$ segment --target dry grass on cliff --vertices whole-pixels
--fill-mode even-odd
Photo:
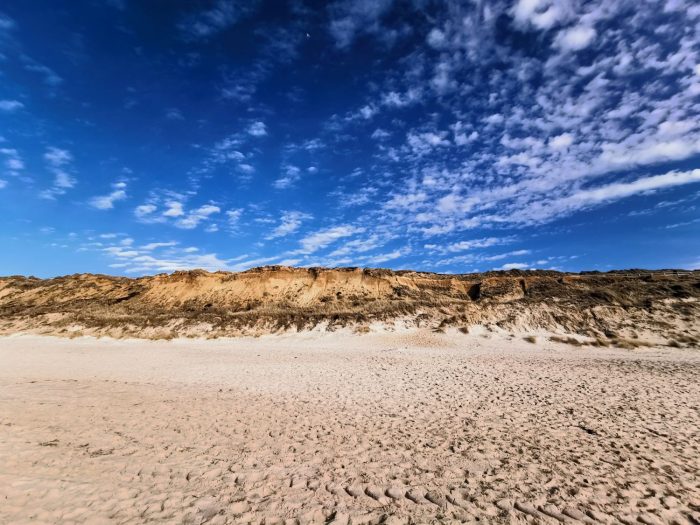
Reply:
[[[455,275],[352,268],[331,269],[315,268],[264,267],[238,273],[191,271],[133,279],[101,275],[81,274],[44,280],[28,277],[0,277],[0,333],[29,332],[65,335],[85,334],[164,339],[175,337],[215,337],[308,330],[321,327],[328,331],[350,326],[360,333],[372,325],[426,327],[439,332],[454,326],[466,333],[475,325],[521,332],[546,332],[562,334],[570,344],[615,345],[633,347],[649,336],[681,346],[696,346],[700,339],[699,326],[700,272],[654,272],[642,271],[572,274],[544,271],[518,271]]]

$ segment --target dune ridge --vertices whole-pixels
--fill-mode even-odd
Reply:
[[[377,269],[345,268],[301,268],[269,266],[236,273],[193,270],[136,278],[89,274],[78,274],[50,279],[16,276],[0,278],[0,335],[22,332],[64,336],[90,335],[155,339],[179,337],[219,337],[317,329],[332,330],[346,327],[362,332],[374,327],[419,327],[442,331],[452,326],[466,332],[475,325],[518,332],[546,332],[576,336],[568,340],[573,344],[634,346],[646,343],[696,347],[700,338],[699,306],[700,292],[700,272],[679,270],[565,273],[550,271],[514,271],[456,275]]]

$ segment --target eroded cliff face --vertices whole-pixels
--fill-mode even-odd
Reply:
[[[633,344],[642,340],[685,346],[697,345],[700,338],[700,272],[646,271],[570,274],[547,271],[490,272],[483,274],[448,275],[414,272],[351,268],[336,269],[275,267],[258,268],[239,273],[190,271],[134,279],[101,275],[81,274],[43,280],[30,277],[0,277],[0,333],[30,332],[65,336],[86,334],[119,337],[165,338],[182,336],[207,337],[250,335],[318,327],[331,330],[346,326],[362,332],[370,325],[430,327],[436,331],[455,326],[465,333],[473,324],[519,332],[543,331],[584,336],[600,344]]]

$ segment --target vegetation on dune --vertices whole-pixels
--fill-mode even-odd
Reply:
[[[363,333],[370,324],[401,322],[442,332],[453,326],[466,335],[472,325],[523,331],[545,331],[568,334],[557,341],[575,345],[589,344],[634,347],[641,344],[640,334],[655,334],[678,346],[694,346],[700,341],[698,307],[700,295],[700,272],[642,271],[573,274],[550,271],[514,271],[452,275],[378,269],[340,268],[295,268],[272,266],[236,273],[193,270],[132,279],[102,275],[80,274],[45,280],[18,276],[0,278],[0,328],[4,333],[27,331],[65,335],[84,333],[122,337],[167,338],[181,336],[213,337],[312,329],[320,325],[329,330],[350,326]]]

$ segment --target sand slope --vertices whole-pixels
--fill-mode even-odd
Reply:
[[[216,337],[318,328],[331,330],[346,326],[365,331],[370,325],[425,327],[437,330],[453,327],[485,326],[522,332],[543,330],[581,336],[597,344],[632,346],[648,341],[679,346],[697,345],[700,340],[700,272],[651,272],[641,271],[575,274],[542,271],[452,275],[351,268],[342,269],[266,267],[239,273],[192,271],[134,279],[84,274],[45,280],[21,277],[0,278],[0,334],[28,332],[67,336],[87,334],[117,337],[163,338],[180,337]]]
[[[357,336],[303,334],[235,340],[158,342],[44,338],[31,336],[0,338],[0,523],[474,523],[478,517],[481,523],[698,523],[700,519],[700,356],[694,351],[669,348],[628,351],[605,348],[578,349],[543,341],[534,345],[502,336],[463,335],[449,330],[447,335],[419,332]]]

